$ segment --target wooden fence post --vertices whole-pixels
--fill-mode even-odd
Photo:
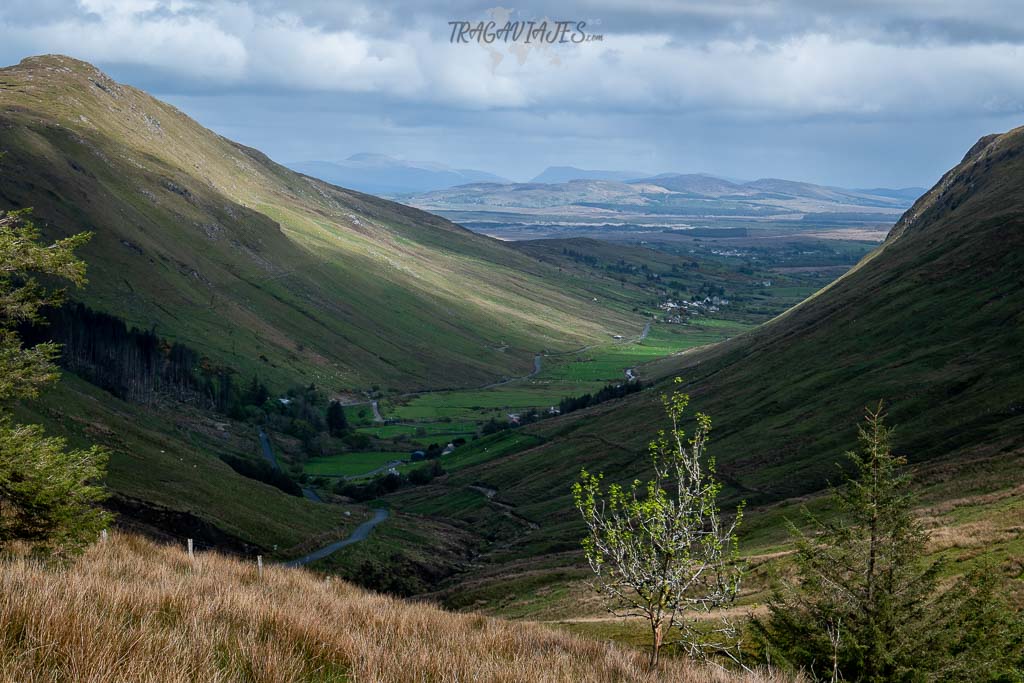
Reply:
[[[262,555],[257,555],[258,574],[260,578],[262,578],[263,572],[263,560]]]
[[[189,538],[187,541],[187,546],[188,554],[189,558],[194,558],[194,548],[193,539]]]
[[[101,529],[100,539],[102,543],[106,543],[108,539],[108,533],[107,529],[103,529],[102,531]]]

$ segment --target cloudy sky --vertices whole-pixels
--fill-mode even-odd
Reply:
[[[63,53],[95,63],[116,78],[169,101],[217,132],[261,149],[279,161],[338,160],[358,152],[374,152],[490,171],[521,181],[551,165],[661,172],[708,172],[736,178],[780,177],[855,187],[930,185],[981,135],[1024,124],[1024,17],[1019,0],[606,0],[515,3],[504,6],[461,0],[372,0],[366,3],[331,0],[4,0],[0,5],[0,62],[10,65],[31,54]],[[508,16],[513,21],[581,21],[602,40],[563,45],[451,43],[452,21],[480,22]]]

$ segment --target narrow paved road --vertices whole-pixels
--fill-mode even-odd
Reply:
[[[261,426],[259,429],[259,439],[263,456],[271,465],[276,471],[282,471],[271,446],[268,436]],[[301,490],[305,498],[312,501],[320,503],[325,503],[314,490],[310,488],[303,487]]]
[[[343,540],[328,545],[314,552],[283,564],[283,566],[290,567],[301,566],[328,556],[342,548],[366,539],[373,528],[389,516],[388,509],[377,509],[372,519],[359,525],[350,536]],[[272,448],[268,436],[264,430],[259,428],[259,438],[263,456],[274,468],[280,471],[280,467]],[[302,488],[303,495],[308,499],[320,503],[325,503],[312,488]],[[374,408],[376,413],[376,402],[374,402]]]
[[[280,471],[280,467],[269,441],[269,437],[261,426],[259,429],[259,438],[261,446],[261,450],[264,457],[276,470]]]
[[[376,509],[373,518],[359,525],[350,536],[343,540],[328,545],[309,554],[291,561],[282,564],[287,567],[295,567],[305,565],[324,558],[345,547],[364,540],[368,537],[373,528],[388,518],[390,512],[386,509]]]
[[[379,410],[379,406],[378,401],[374,400],[371,404],[373,414],[373,418],[374,422],[381,423],[385,421],[382,415]]]
[[[325,503],[319,496],[316,491],[311,488],[302,488],[303,495],[309,500],[320,503]]]
[[[627,382],[632,382],[638,379],[635,368],[627,368],[625,371],[625,375]],[[649,334],[651,328],[652,322],[648,321],[642,331],[638,339],[639,342],[643,342]]]

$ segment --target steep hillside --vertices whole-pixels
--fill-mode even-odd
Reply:
[[[982,507],[949,523],[986,523],[985,552],[1002,559],[1019,551],[1024,478],[1019,467],[1024,451],[1024,314],[1020,294],[1024,279],[1024,128],[983,140],[900,220],[883,246],[826,289],[767,324],[724,343],[639,367],[640,378],[658,381],[681,375],[694,398],[693,409],[708,412],[714,419],[712,446],[731,499],[744,498],[753,505],[747,526],[764,529],[773,521],[772,539],[785,537],[773,504],[819,491],[838,476],[837,464],[855,441],[855,427],[866,406],[885,400],[896,432],[895,448],[914,464],[926,500],[948,513],[984,494],[998,512],[992,519]],[[579,562],[580,526],[567,491],[582,466],[625,480],[644,474],[644,445],[664,422],[657,395],[668,387],[664,381],[650,391],[526,427],[512,441],[501,435],[465,454],[442,485],[462,496],[458,505],[440,506],[440,490],[404,493],[395,501],[406,509],[462,520],[503,539],[490,553],[494,578],[547,566],[546,580],[533,575],[531,586],[558,580],[556,572]],[[468,492],[473,486],[493,492],[472,498]],[[486,584],[486,570],[467,580]],[[1001,523],[1007,531],[987,537]]]
[[[295,174],[260,153],[207,131],[176,109],[133,88],[115,82],[91,66],[63,56],[32,57],[0,72],[0,208],[31,207],[49,237],[90,229],[97,235],[82,255],[90,265],[90,285],[74,297],[174,341],[184,341],[215,361],[278,384],[314,381],[332,388],[449,386],[481,383],[498,376],[527,373],[538,348],[570,349],[621,327],[643,327],[638,317],[597,306],[586,293],[547,282],[556,270],[435,216]]]
[[[36,562],[5,558],[0,569],[0,680],[23,683],[58,680],[97,681],[360,681],[689,681],[694,683],[780,681],[781,677],[736,673],[690,663],[686,658],[666,659],[657,675],[647,673],[645,652],[589,640],[538,625],[516,624],[474,615],[456,615],[428,606],[365,592],[342,581],[322,579],[303,571],[267,566],[260,575],[255,564],[203,552],[191,560],[180,547],[159,546],[136,537],[117,536],[93,547],[71,569],[45,568]]]

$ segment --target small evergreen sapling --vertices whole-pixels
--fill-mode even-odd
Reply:
[[[881,405],[869,411],[859,433],[860,451],[847,453],[855,473],[831,493],[837,515],[823,520],[806,512],[808,532],[790,525],[796,548],[795,559],[796,577],[777,586],[770,601],[768,617],[755,620],[754,627],[771,663],[806,671],[818,679],[860,681],[972,681],[995,680],[1018,664],[1024,627],[996,597],[997,582],[992,571],[972,571],[951,586],[940,584],[943,562],[924,559],[929,533],[914,513],[905,458],[893,455]]]

